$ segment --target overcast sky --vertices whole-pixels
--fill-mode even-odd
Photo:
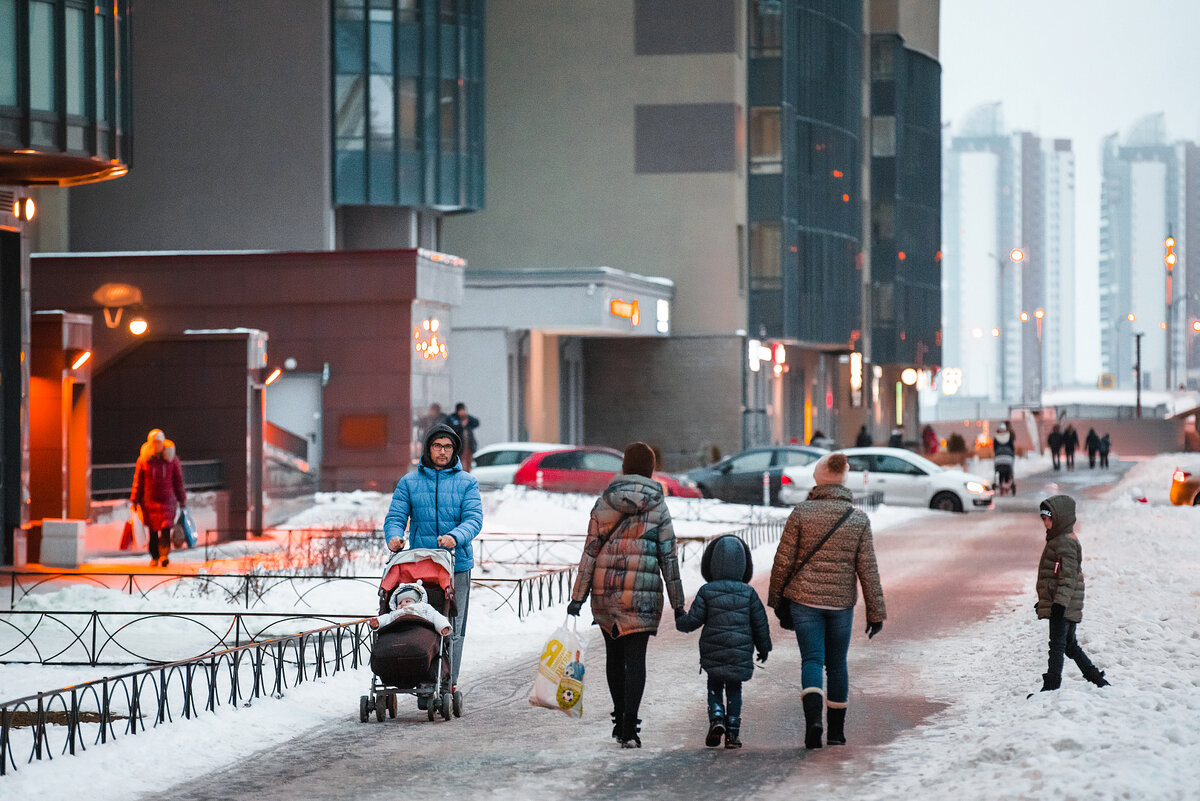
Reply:
[[[940,60],[943,68],[943,118],[947,136],[954,134],[970,110],[983,103],[1002,101],[1006,128],[1031,132],[1045,138],[1071,138],[1076,162],[1076,250],[1080,329],[1079,378],[1092,381],[1099,372],[1097,268],[1101,138],[1115,130],[1123,135],[1133,121],[1148,113],[1164,112],[1170,140],[1200,140],[1200,0],[941,0]]]

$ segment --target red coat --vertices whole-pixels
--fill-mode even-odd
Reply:
[[[160,455],[151,455],[140,458],[137,463],[130,502],[141,507],[143,521],[151,530],[158,531],[170,528],[174,522],[178,506],[186,504],[186,495],[184,489],[180,462],[178,457],[168,461]]]

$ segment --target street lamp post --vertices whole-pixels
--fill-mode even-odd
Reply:
[[[1044,388],[1044,364],[1043,347],[1042,326],[1046,311],[1042,308],[1038,308],[1033,314],[1036,323],[1037,347],[1038,356],[1037,363],[1037,381],[1035,399],[1040,409]],[[1019,317],[1022,322],[1026,322],[1031,318],[1027,312],[1022,312]]]
[[[1136,359],[1134,369],[1135,376],[1136,400],[1136,418],[1140,420],[1142,416],[1141,399],[1141,338],[1145,335],[1139,331],[1134,334],[1136,343]]]

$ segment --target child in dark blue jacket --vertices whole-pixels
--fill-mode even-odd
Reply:
[[[763,606],[756,592],[749,584],[753,571],[750,549],[737,535],[724,535],[710,542],[702,556],[701,573],[707,583],[700,588],[689,612],[676,615],[676,628],[685,633],[703,627],[699,645],[702,669],[708,673],[708,702],[709,728],[705,743],[709,747],[719,746],[723,734],[726,748],[740,748],[742,684],[753,676],[753,654],[757,649],[759,662],[765,662],[771,647],[768,620]]]

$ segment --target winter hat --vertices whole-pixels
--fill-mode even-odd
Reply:
[[[814,468],[814,479],[817,484],[843,484],[848,464],[845,454],[833,453],[821,458]]]
[[[150,431],[147,436],[147,442],[161,441],[165,440],[165,433],[160,429],[155,428]]]
[[[652,449],[645,443],[639,441],[630,444],[625,448],[622,465],[622,473],[628,475],[640,475],[648,478],[652,477],[655,465],[655,455]]]
[[[172,440],[166,439],[164,442],[163,458],[169,461],[173,460],[176,455],[176,448],[175,444]]]
[[[401,600],[405,598],[412,598],[415,602],[422,603],[428,603],[428,597],[422,582],[419,580],[414,583],[401,583],[395,587],[389,600],[389,607],[394,611],[399,605]]]

